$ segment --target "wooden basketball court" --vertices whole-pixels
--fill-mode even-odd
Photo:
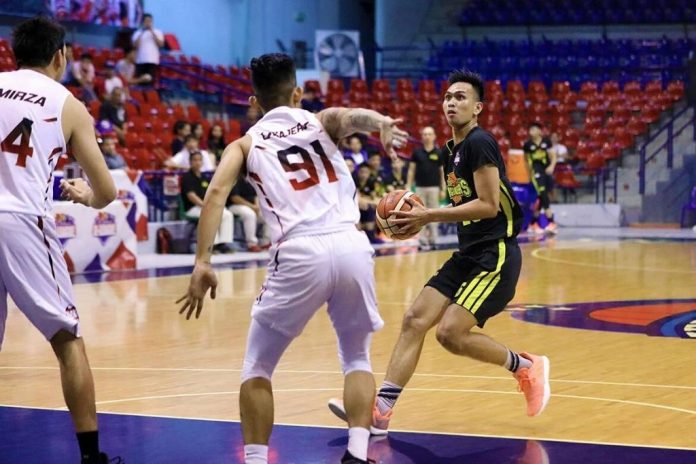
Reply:
[[[485,332],[514,349],[545,354],[551,359],[552,399],[540,418],[526,418],[524,401],[509,373],[500,367],[484,365],[449,354],[437,344],[433,333],[427,338],[417,373],[397,404],[391,425],[394,430],[473,436],[508,437],[539,441],[581,442],[691,449],[689,455],[696,463],[696,339],[696,302],[696,241],[565,239],[523,244],[523,271],[515,298],[508,311],[488,321]],[[98,411],[105,413],[230,421],[239,420],[237,393],[251,305],[266,273],[264,267],[219,270],[218,300],[207,303],[200,320],[185,321],[173,303],[186,287],[189,275],[117,280],[118,274],[107,275],[102,282],[75,285],[76,298],[97,388]],[[337,358],[335,337],[325,311],[320,311],[283,358],[274,379],[277,423],[310,426],[344,426],[325,408],[328,398],[341,395],[342,378]],[[0,361],[0,405],[30,408],[64,409],[56,363],[49,346],[18,310],[10,309]],[[397,336],[402,315],[426,281],[453,250],[420,253],[408,251],[376,258],[376,275],[379,304],[386,326],[375,336],[371,355],[379,386]],[[234,456],[241,443],[231,443],[228,459],[198,462],[236,462]],[[278,453],[272,462],[325,462],[320,460],[293,461]],[[425,460],[394,460],[380,454],[378,462],[430,462]],[[72,446],[73,434],[67,428],[61,438]],[[123,452],[115,449],[115,454],[129,455],[126,438]],[[125,462],[143,462],[135,455]]]

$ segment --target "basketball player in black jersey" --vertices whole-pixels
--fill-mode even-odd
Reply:
[[[522,214],[506,175],[504,163],[495,137],[477,125],[477,116],[483,109],[484,85],[479,75],[466,71],[454,71],[449,78],[449,87],[444,97],[443,108],[453,132],[453,139],[446,144],[445,153],[448,157],[445,172],[451,206],[447,208],[428,209],[410,200],[411,212],[397,212],[403,233],[411,234],[429,223],[454,222],[458,224],[459,248],[429,281],[406,313],[402,325],[400,336],[395,347],[373,411],[372,434],[386,435],[393,407],[402,390],[413,374],[419,359],[425,336],[430,329],[437,326],[436,339],[447,351],[483,362],[500,365],[512,372],[527,400],[527,414],[534,417],[542,412],[550,396],[548,358],[513,351],[479,331],[471,331],[476,326],[482,328],[489,318],[501,312],[514,295],[521,267],[521,255],[516,238],[521,228]],[[330,400],[329,408],[340,417],[344,415],[340,401]]]
[[[550,206],[550,197],[553,187],[553,174],[556,164],[557,155],[551,141],[542,135],[542,126],[538,123],[532,123],[529,127],[529,138],[525,143],[523,148],[530,170],[531,181],[537,193],[538,200],[535,206],[530,228],[531,233],[542,234],[546,232],[552,234],[556,232],[557,228]],[[547,220],[547,227],[543,230],[538,222],[541,210],[543,210]]]

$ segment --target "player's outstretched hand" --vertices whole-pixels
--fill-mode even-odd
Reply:
[[[71,201],[88,206],[90,206],[90,202],[92,197],[92,190],[86,181],[80,178],[73,179],[61,179],[60,186],[62,190],[61,199]]]
[[[428,209],[419,203],[410,198],[406,198],[405,200],[412,208],[408,211],[395,210],[389,211],[389,216],[394,215],[397,219],[390,219],[388,223],[400,226],[397,234],[404,235],[411,235],[416,233],[421,230],[422,227],[429,223]]]
[[[183,303],[179,311],[179,315],[187,311],[186,320],[190,319],[194,311],[196,312],[195,318],[199,318],[203,307],[203,302],[208,289],[212,290],[210,294],[212,299],[216,299],[217,278],[215,273],[209,263],[197,263],[193,271],[187,293],[177,300],[176,304]]]
[[[397,127],[404,120],[386,117],[380,126],[380,139],[383,146],[389,156],[393,160],[397,157],[395,149],[405,145],[407,143],[408,133]]]

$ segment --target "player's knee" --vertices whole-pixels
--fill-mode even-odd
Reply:
[[[416,311],[412,308],[407,311],[404,316],[402,323],[402,333],[425,334],[430,328],[430,324],[428,320],[419,314],[419,311]]]
[[[448,351],[459,354],[466,354],[469,350],[469,338],[468,336],[469,332],[463,331],[454,325],[443,322],[438,325],[436,333],[436,338],[438,342],[442,346]]]

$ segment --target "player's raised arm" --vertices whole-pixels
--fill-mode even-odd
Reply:
[[[357,132],[380,132],[380,139],[387,153],[392,157],[396,156],[394,149],[405,144],[408,136],[406,132],[397,127],[401,120],[389,117],[372,110],[360,108],[328,108],[318,113],[317,117],[331,138],[335,142]]]
[[[91,189],[87,183],[80,179],[62,180],[63,198],[95,208],[100,209],[106,206],[116,198],[116,189],[101,151],[96,140],[93,119],[83,104],[72,95],[68,96],[63,109],[62,120],[63,130],[66,142],[71,145],[73,154],[77,161],[84,170],[91,185]]]
[[[222,213],[232,188],[236,183],[251,144],[251,137],[247,135],[228,145],[223,153],[221,161],[206,192],[198,225],[196,262],[187,293],[179,299],[177,303],[184,302],[179,311],[181,313],[187,312],[186,316],[189,320],[195,309],[197,318],[199,317],[203,307],[203,301],[208,290],[211,289],[211,298],[215,299],[216,294],[217,280],[211,265],[211,258],[216,232],[220,225]]]

